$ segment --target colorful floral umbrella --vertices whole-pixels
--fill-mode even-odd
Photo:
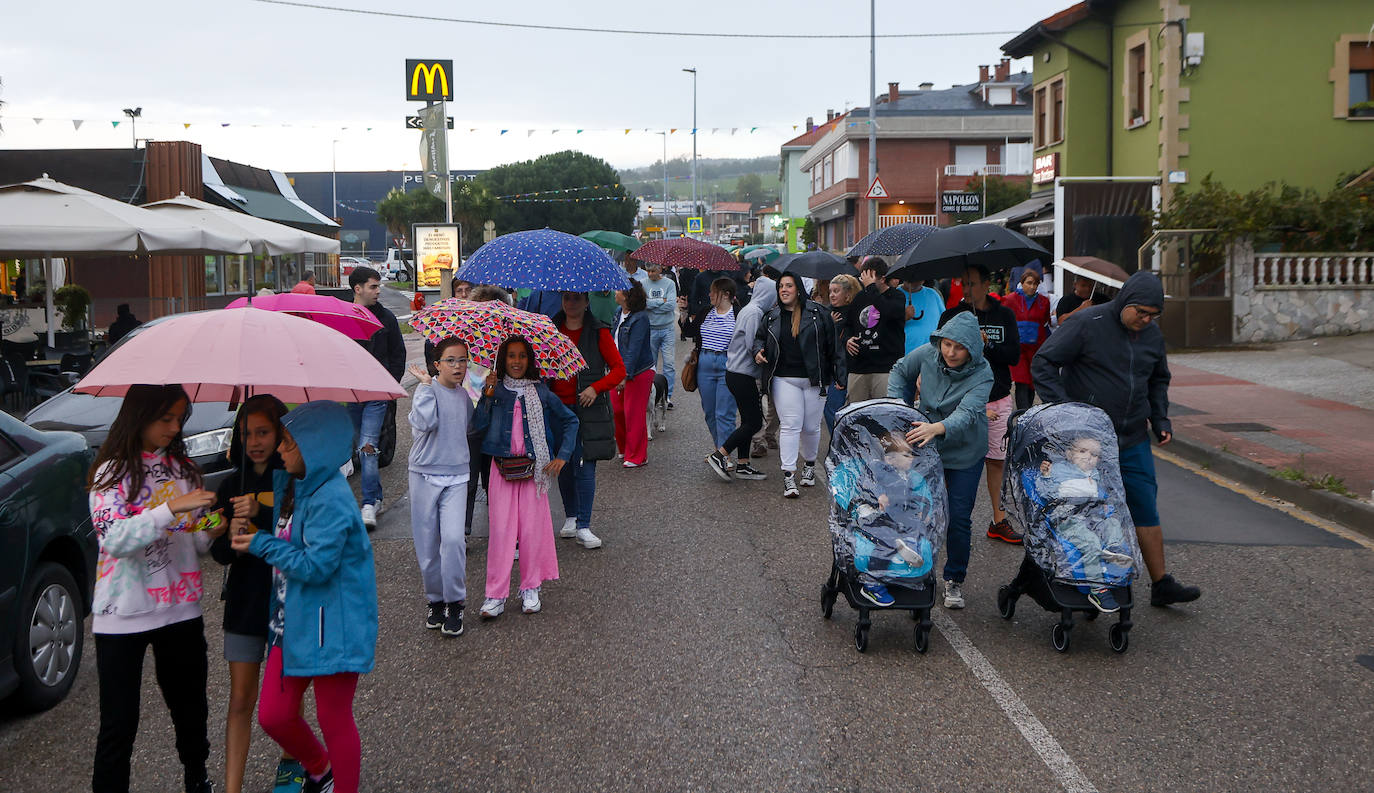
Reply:
[[[450,297],[414,315],[408,324],[435,344],[448,337],[456,337],[469,344],[469,358],[484,367],[494,369],[498,348],[510,336],[521,335],[530,341],[538,358],[541,376],[556,379],[568,379],[587,366],[581,354],[569,338],[558,330],[547,316],[517,309],[501,301],[471,301]]]
[[[706,271],[733,271],[741,269],[740,265],[728,251],[716,245],[685,237],[657,240],[646,243],[635,251],[630,257],[643,262],[656,263],[665,267],[673,267]]]
[[[597,244],[579,237],[546,228],[503,235],[481,246],[453,276],[474,284],[491,284],[511,288],[584,292],[628,289],[628,279],[621,267]]]
[[[297,293],[283,293],[250,298],[246,297],[239,298],[226,305],[228,309],[252,307],[264,310],[291,314],[320,323],[341,332],[350,338],[359,340],[368,339],[383,327],[369,309],[328,296]]]

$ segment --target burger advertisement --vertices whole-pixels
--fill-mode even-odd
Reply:
[[[413,228],[414,251],[416,262],[416,289],[439,289],[441,282],[441,270],[455,270],[461,264],[460,229],[459,224],[416,224]]]

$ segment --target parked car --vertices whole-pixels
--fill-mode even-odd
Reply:
[[[372,267],[373,263],[367,258],[355,256],[342,256],[339,258],[340,270],[340,282],[346,285],[348,276],[352,273],[353,269],[358,266],[363,266]]]
[[[96,451],[105,440],[122,403],[122,397],[98,397],[75,393],[68,388],[32,409],[25,417],[26,424],[37,429],[74,431],[84,436],[91,449]],[[236,412],[225,402],[203,402],[194,404],[183,429],[188,455],[201,469],[208,489],[215,490],[221,481],[235,470],[227,458]],[[383,425],[379,464],[384,467],[390,464],[394,456],[396,437],[396,406],[392,401]],[[143,330],[179,315],[170,315],[146,322],[129,333],[111,348],[107,355],[138,335]]]
[[[0,699],[8,699],[23,710],[41,710],[54,706],[67,695],[78,672],[83,654],[84,619],[91,611],[98,543],[91,520],[84,481],[94,456],[82,436],[72,432],[41,432],[4,413],[0,413]]]

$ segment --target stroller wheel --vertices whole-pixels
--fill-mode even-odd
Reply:
[[[860,623],[856,625],[854,637],[855,639],[855,646],[858,652],[865,653],[868,646],[869,632],[869,626]]]
[[[918,624],[914,630],[914,648],[918,653],[925,654],[929,648],[929,635],[930,627]]]
[[[1109,630],[1109,639],[1112,650],[1118,654],[1123,653],[1128,649],[1129,641],[1129,635],[1128,631],[1124,629],[1120,623],[1112,625]]]
[[[1092,621],[1096,620],[1100,612],[1096,610],[1092,610],[1084,612],[1084,619],[1087,621]]]
[[[837,593],[828,586],[823,586],[820,602],[823,617],[827,619],[831,618]]]
[[[1059,652],[1063,653],[1068,651],[1070,644],[1069,632],[1062,623],[1054,626],[1052,632],[1052,640],[1054,648]]]
[[[1009,620],[1013,618],[1015,611],[1016,599],[1012,594],[1009,587],[1004,586],[998,589],[997,602],[999,614],[1005,619]]]

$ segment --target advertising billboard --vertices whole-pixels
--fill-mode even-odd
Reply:
[[[432,224],[415,224],[412,229],[416,267],[416,289],[437,289],[441,286],[442,270],[455,270],[461,265],[461,232],[459,224],[436,223]]]

